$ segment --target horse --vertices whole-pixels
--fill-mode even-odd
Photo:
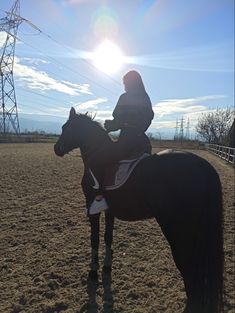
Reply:
[[[223,227],[222,192],[219,176],[211,164],[204,159],[192,153],[172,150],[165,153],[153,154],[141,160],[137,165],[125,183],[117,189],[111,190],[104,190],[104,195],[109,207],[108,211],[114,217],[124,221],[134,221],[155,218],[170,246],[174,262],[182,277],[184,284],[187,300],[184,313],[218,313],[223,311]],[[89,170],[86,166],[87,160],[96,150],[104,145],[111,145],[115,144],[101,124],[85,114],[76,113],[73,107],[71,108],[68,121],[62,127],[62,133],[54,146],[55,155],[62,156],[76,148],[80,148],[81,154],[85,167],[85,173],[82,184],[87,203],[91,202],[92,188],[92,180],[89,174]],[[94,236],[98,236],[98,230],[92,230]]]

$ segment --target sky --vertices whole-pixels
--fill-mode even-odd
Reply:
[[[15,51],[14,76],[19,122],[21,117],[50,122],[56,122],[60,127],[67,119],[71,105],[80,113],[88,112],[101,122],[112,117],[112,112],[120,95],[124,92],[122,77],[128,70],[135,69],[141,74],[146,90],[150,97],[155,115],[148,132],[163,138],[174,136],[178,119],[178,127],[183,118],[185,131],[187,126],[191,137],[195,137],[195,125],[202,114],[218,108],[234,107],[234,0],[121,0],[41,0],[20,0],[20,14],[24,19],[18,29]],[[114,73],[105,73],[94,65],[94,52],[105,40],[113,43],[122,51],[122,64]],[[0,18],[4,17],[14,4],[13,0],[0,0]],[[5,32],[0,32],[0,47],[5,43]],[[104,56],[107,62],[111,55]]]

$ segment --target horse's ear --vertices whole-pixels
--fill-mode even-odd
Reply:
[[[97,114],[98,113],[93,113],[95,114],[91,116],[92,120],[94,120]]]
[[[76,113],[75,109],[72,107],[70,111],[69,119],[73,118],[74,116],[75,118]]]

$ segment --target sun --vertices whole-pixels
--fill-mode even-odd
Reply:
[[[118,71],[122,66],[124,62],[124,58],[123,54],[117,45],[112,42],[108,40],[105,40],[99,45],[93,53],[92,57],[93,63],[97,68],[107,74],[112,74]]]

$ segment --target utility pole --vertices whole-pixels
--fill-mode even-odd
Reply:
[[[6,12],[6,16],[0,19],[0,31],[6,32],[6,39],[1,49],[0,60],[0,114],[0,133],[4,133],[4,134],[12,132],[19,134],[20,130],[18,117],[17,104],[14,84],[13,71],[14,60],[15,50],[16,37],[19,25],[25,20],[20,17],[20,0],[16,0],[10,11]]]

